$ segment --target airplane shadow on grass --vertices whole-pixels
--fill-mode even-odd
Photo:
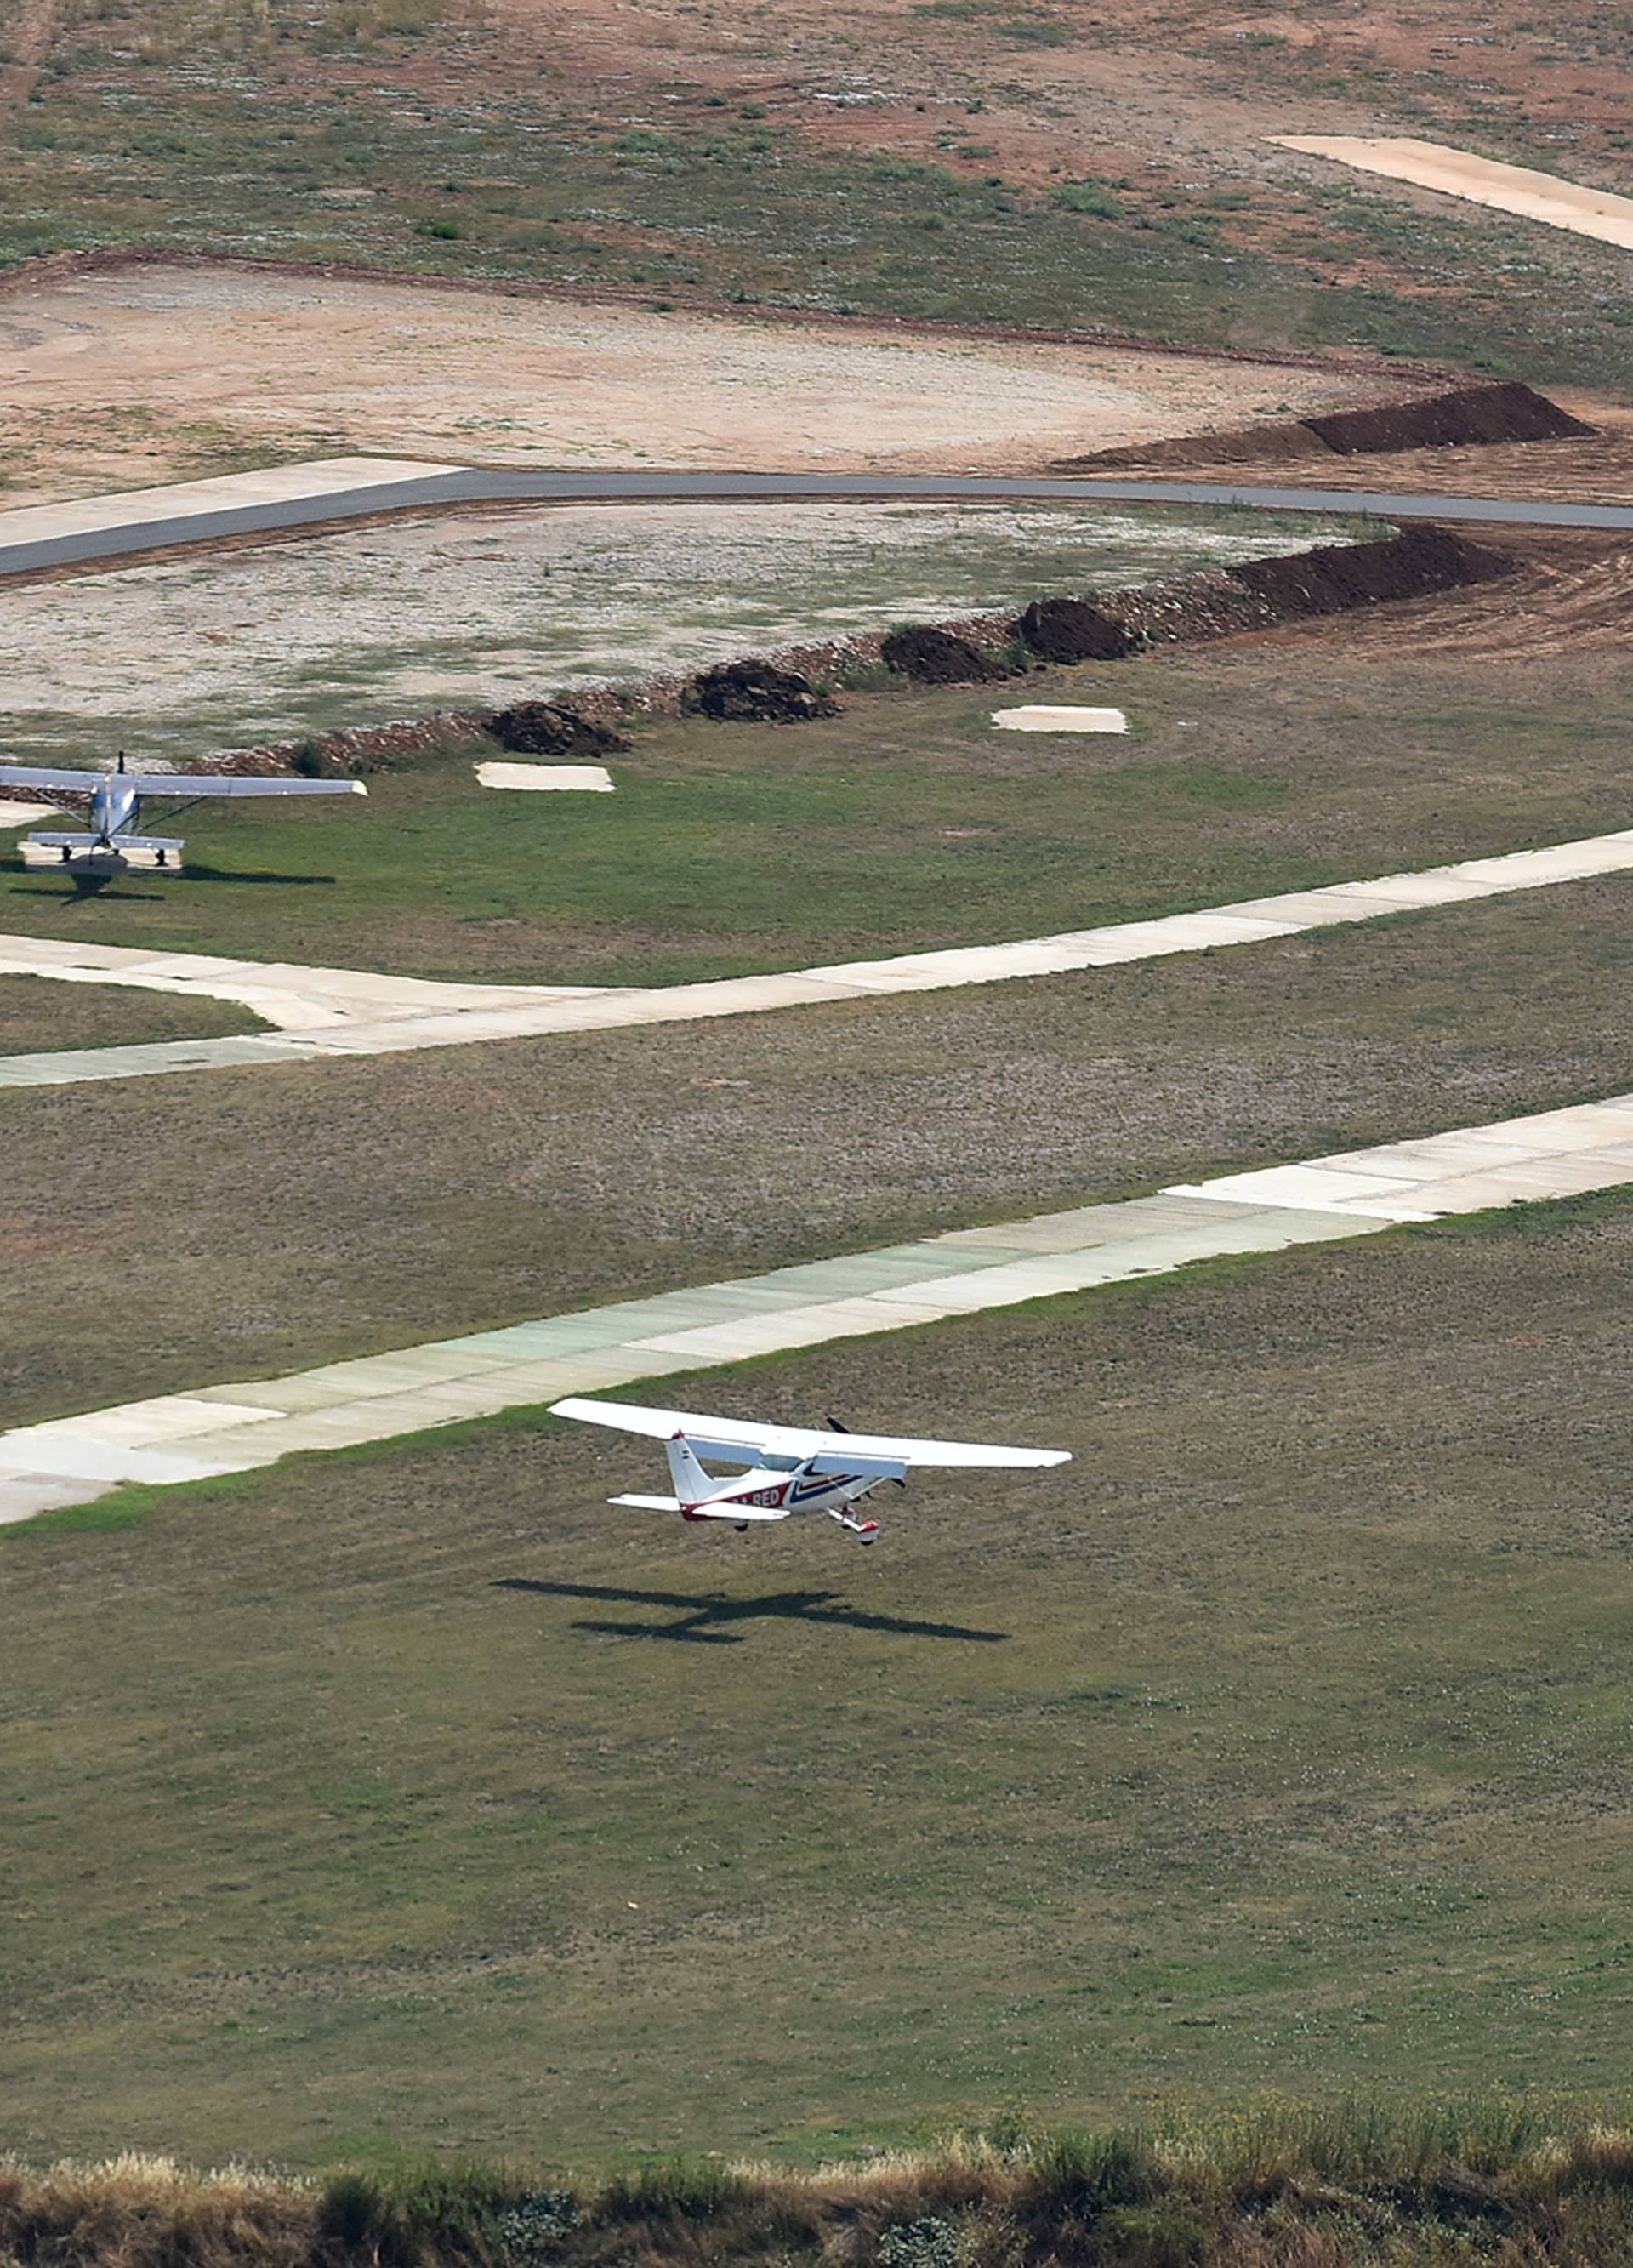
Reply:
[[[117,887],[122,878],[114,875],[63,876],[67,887],[58,886],[54,876],[51,887],[35,887],[28,892],[31,898],[71,903],[91,898],[108,898],[116,902],[165,902],[171,894],[164,890],[134,890]],[[336,886],[335,876],[262,872],[219,870],[195,865],[171,878],[184,889],[197,884],[270,885],[298,887]],[[33,875],[40,871],[25,869],[12,862],[6,862],[6,870]]]
[[[946,1641],[988,1644],[1007,1642],[1008,1632],[899,1617],[850,1607],[836,1592],[792,1591],[736,1599],[719,1592],[704,1595],[509,1578],[497,1580],[494,1587],[544,1596],[616,1604],[641,1605],[677,1611],[680,1620],[667,1623],[579,1619],[570,1627],[587,1633],[705,1644],[737,1644],[744,1638],[728,1625],[765,1619],[793,1621]]]

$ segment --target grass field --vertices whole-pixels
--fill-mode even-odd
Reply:
[[[1015,87],[1001,52],[989,55],[978,94],[966,68],[933,72],[937,89],[967,83],[935,151],[926,126],[915,151],[823,149],[822,75],[805,99],[739,107],[686,83],[662,92],[580,84],[563,67],[507,59],[503,35],[453,10],[349,33],[332,10],[250,11],[241,26],[202,26],[192,7],[141,0],[67,11],[33,98],[9,122],[0,261],[85,246],[184,249],[649,291],[658,306],[694,291],[737,301],[1046,327],[1074,325],[1202,343],[1277,348],[1347,344],[1571,382],[1626,385],[1620,265],[1604,248],[1517,226],[1428,211],[1325,180],[1266,181],[1237,120],[1211,162],[1155,139],[1132,172],[1018,185],[993,169],[978,115],[989,105],[1048,115],[1048,98]]]
[[[644,1476],[629,1448],[526,1418],[131,1502],[135,1529],[93,1510],[5,1532],[9,2139],[45,2153],[141,2145],[309,2163],[415,2145],[582,2161],[673,2147],[821,2149],[916,2133],[962,2112],[1046,2102],[1066,2119],[1259,2089],[1622,2089],[1629,2084],[1627,1529],[1622,1443],[1633,1205],[1605,1198],[1195,1270],[1176,1279],[710,1376],[691,1390],[728,1410],[828,1410],[881,1426],[950,1408],[973,1433],[1061,1442],[1078,1461],[1053,1474],[917,1489],[865,1559],[824,1528],[698,1538],[600,1501]]]
[[[255,1013],[233,1003],[140,990],[131,988],[83,984],[26,976],[0,976],[0,1051],[8,1054],[210,1036],[267,1028]]]
[[[660,1027],[344,1062],[11,1094],[4,1103],[9,1257],[26,1267],[29,1287],[0,1349],[0,1419],[12,1424],[140,1395],[283,1369],[974,1224],[1621,1092],[1628,1086],[1625,1005],[1632,963],[1622,877],[1307,937],[1089,974],[743,1019],[722,1026]],[[186,1204],[155,1204],[144,1179],[105,1171],[109,1118],[129,1155],[193,1160]]]
[[[407,974],[580,983],[667,982],[1042,934],[1600,833],[1629,823],[1624,763],[1633,676],[1619,656],[1401,657],[1383,695],[1376,652],[1343,659],[1321,630],[1040,675],[1008,687],[858,695],[837,719],[793,727],[651,722],[614,765],[615,796],[500,795],[475,784],[470,743],[371,782],[370,800],[345,808],[188,814],[188,873],[174,883],[135,876],[93,896],[0,859],[0,928],[51,937],[277,960],[303,959]],[[1091,740],[997,733],[989,711],[1017,698],[1116,703],[1130,711],[1129,738]],[[1405,636],[1458,603],[1397,608]]]

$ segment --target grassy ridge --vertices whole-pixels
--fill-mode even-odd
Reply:
[[[190,2268],[516,2268],[765,2262],[851,2268],[1017,2268],[1020,2262],[1087,2263],[1097,2268],[1200,2268],[1211,2262],[1308,2268],[1483,2258],[1585,2267],[1624,2261],[1633,2239],[1633,2134],[1585,2113],[1494,2098],[1472,2104],[1342,2105],[1328,2110],[1269,2100],[1208,2119],[1107,2133],[1040,2132],[1012,2118],[924,2150],[800,2171],[675,2160],[587,2183],[497,2165],[401,2165],[391,2172],[343,2171],[314,2183],[242,2171],[195,2175],[166,2161],[127,2157],[101,2166],[0,2171],[0,2242],[8,2259]]]
[[[1608,250],[1494,219],[1433,218],[1348,182],[1276,190],[1291,219],[1274,244],[1207,180],[1130,198],[1126,183],[1070,182],[1050,195],[898,155],[820,155],[785,107],[775,119],[695,107],[649,123],[596,118],[560,89],[519,83],[499,49],[380,11],[320,10],[316,25],[249,11],[236,39],[165,0],[110,1],[60,34],[34,97],[11,123],[0,209],[0,264],[70,247],[182,249],[651,292],[657,306],[678,293],[872,313],[1120,331],[1197,344],[1278,349],[1350,345],[1563,381],[1626,385],[1621,270]],[[1354,263],[1376,280],[1341,291],[1328,287],[1334,267]]]

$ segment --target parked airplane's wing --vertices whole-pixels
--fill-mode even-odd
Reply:
[[[664,1440],[681,1432],[699,1454],[732,1456],[740,1449],[797,1458],[839,1456],[924,1468],[1036,1469],[1070,1462],[1070,1452],[1020,1447],[835,1432],[827,1429],[798,1429],[622,1403],[590,1397],[572,1397],[550,1406],[552,1413]]]
[[[347,779],[330,780],[228,775],[188,776],[167,773],[126,773],[123,780],[140,796],[184,795],[188,799],[208,797],[276,797],[350,794],[367,795],[366,786],[361,780]],[[86,776],[98,784],[102,776]],[[50,784],[42,775],[42,784]]]
[[[90,795],[109,777],[103,772],[21,766],[0,763],[0,786],[32,788]]]

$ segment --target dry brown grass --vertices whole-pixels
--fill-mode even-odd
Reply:
[[[1633,2223],[1633,2132],[1584,2115],[1496,2098],[1473,2104],[1312,2107],[1272,2100],[1195,2124],[1105,2135],[1041,2132],[1013,2121],[919,2149],[801,2169],[763,2162],[668,2161],[568,2189],[501,2167],[404,2167],[389,2176],[345,2171],[319,2183],[235,2166],[201,2173],[166,2158],[130,2153],[99,2163],[0,2168],[0,2257],[93,2268],[429,2268],[441,2261],[497,2268],[550,2262],[707,2268],[734,2262],[818,2263],[824,2268],[1019,2268],[1019,2264],[1084,2264],[1084,2268],[1387,2268],[1475,2256],[1501,2268],[1588,2267],[1625,2260]]]

